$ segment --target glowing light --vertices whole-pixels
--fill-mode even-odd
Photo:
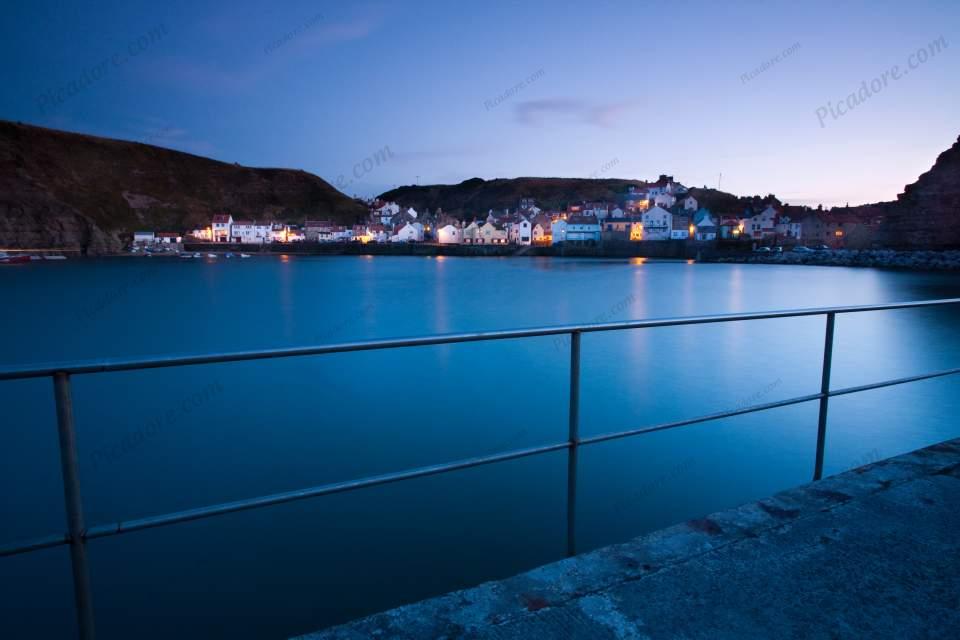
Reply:
[[[648,258],[638,257],[637,258],[633,258],[630,260],[630,264],[635,265],[642,265],[646,263]]]

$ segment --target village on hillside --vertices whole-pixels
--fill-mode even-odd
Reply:
[[[541,209],[533,198],[521,198],[515,209],[489,210],[465,220],[437,209],[434,213],[376,199],[367,202],[369,213],[365,223],[346,226],[323,220],[306,220],[300,225],[240,219],[228,213],[214,215],[209,226],[186,233],[139,231],[133,237],[135,247],[189,242],[258,245],[277,243],[427,243],[443,245],[560,245],[591,246],[611,242],[649,242],[682,241],[700,243],[747,243],[755,249],[786,247],[863,248],[873,245],[881,220],[836,208],[828,213],[806,207],[782,205],[772,197],[756,206],[747,206],[737,214],[717,214],[701,204],[688,188],[674,180],[672,176],[663,175],[645,187],[629,187],[616,202],[579,202],[558,210]]]

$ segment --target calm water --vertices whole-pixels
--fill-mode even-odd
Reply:
[[[0,268],[4,329],[0,336],[0,365],[262,348],[450,332],[682,315],[925,299],[960,295],[957,276],[832,268],[546,259],[299,257],[204,262],[156,259],[85,261]],[[74,394],[87,522],[97,524],[561,440],[566,437],[569,343],[552,338],[75,377]],[[478,469],[90,542],[98,636],[282,638],[559,559],[564,551],[565,456],[562,452]],[[584,448],[581,455],[578,535],[582,551],[808,482],[813,468],[818,406],[812,403]],[[677,419],[818,391],[823,336],[823,317],[586,335],[582,343],[582,433],[591,434]],[[0,537],[5,543],[65,529],[51,383],[44,381],[0,382]],[[826,463],[827,474],[960,435],[960,383],[941,379],[835,399],[831,404]],[[958,366],[957,308],[860,314],[838,318],[833,379],[837,387]],[[68,551],[63,548],[0,560],[0,638],[71,637],[74,623]]]

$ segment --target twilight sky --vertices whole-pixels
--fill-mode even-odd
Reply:
[[[713,185],[741,195],[773,192],[791,204],[855,204],[891,199],[958,138],[960,126],[960,1],[894,2],[540,2],[205,2],[48,2],[31,0],[5,6],[0,33],[2,84],[0,118],[166,146],[244,165],[301,168],[343,185],[349,194],[372,195],[396,185],[457,182],[472,177],[547,176],[649,178],[668,172],[689,186]],[[362,161],[387,146],[394,156],[365,172]]]

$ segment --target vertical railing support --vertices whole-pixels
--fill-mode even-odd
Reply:
[[[580,382],[580,349],[581,333],[577,331],[572,331],[571,337],[570,383],[569,398],[569,431],[568,466],[567,477],[568,481],[567,492],[567,557],[573,556],[576,552],[576,512],[577,478],[579,436],[579,404]]]
[[[70,545],[76,609],[77,609],[80,640],[94,640],[94,624],[90,577],[86,552],[85,530],[79,480],[79,467],[69,374],[57,372],[54,376],[54,388],[56,404],[62,475]]]
[[[835,313],[828,313],[826,323],[824,353],[823,358],[818,425],[816,457],[814,480],[822,479],[827,420],[830,384],[835,323]]]

